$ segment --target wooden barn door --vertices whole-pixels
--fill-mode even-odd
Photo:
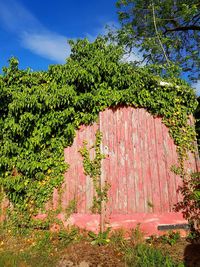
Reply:
[[[137,109],[128,107],[113,109],[108,109],[100,113],[99,118],[99,122],[89,126],[83,126],[76,133],[73,145],[65,149],[65,159],[70,165],[70,169],[66,172],[62,190],[62,197],[61,201],[63,210],[67,210],[74,201],[76,202],[76,209],[73,214],[71,222],[79,226],[93,230],[98,228],[100,221],[114,228],[132,228],[138,223],[142,223],[143,229],[149,233],[157,233],[157,227],[161,224],[180,224],[185,222],[180,214],[173,212],[173,206],[180,198],[177,192],[178,186],[181,182],[180,178],[170,171],[171,166],[177,164],[177,158],[176,147],[172,139],[169,135],[168,129],[162,122],[161,118],[155,118],[144,109]],[[110,186],[108,193],[108,202],[104,203],[103,216],[96,214],[92,214],[91,209],[95,193],[92,179],[84,174],[83,161],[79,151],[83,146],[85,139],[88,143],[88,148],[92,147],[95,141],[95,134],[98,129],[104,134],[101,146],[102,153],[106,154],[106,158],[102,160],[101,179],[102,187],[106,181]],[[195,156],[191,156],[186,166],[191,170],[195,170],[196,166]],[[58,203],[58,195],[55,190],[53,203],[55,208]],[[91,158],[94,158],[94,150],[90,150]]]
[[[169,135],[168,129],[162,122],[161,118],[155,118],[144,109],[135,109],[130,107],[114,109],[108,109],[100,114],[100,129],[103,134],[102,150],[107,156],[102,163],[102,180],[107,181],[110,185],[109,195],[105,213],[105,220],[116,227],[130,227],[140,222],[151,232],[151,227],[155,230],[159,224],[179,224],[184,222],[182,215],[173,212],[173,206],[181,199],[177,192],[178,186],[181,182],[180,178],[171,171],[171,166],[177,163],[177,158],[176,147],[172,139]],[[195,165],[194,156],[188,166],[194,169]]]

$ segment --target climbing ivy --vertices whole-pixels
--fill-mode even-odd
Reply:
[[[119,105],[130,106],[138,108],[144,107],[155,116],[161,116],[164,122],[169,128],[170,133],[177,147],[179,156],[179,163],[183,165],[183,161],[189,150],[194,150],[194,142],[195,134],[194,127],[188,124],[188,116],[196,110],[197,103],[194,91],[182,80],[173,78],[164,80],[158,76],[153,76],[147,68],[137,68],[123,60],[123,49],[119,46],[112,44],[107,44],[103,38],[97,38],[92,44],[87,40],[70,41],[71,54],[64,65],[51,65],[47,71],[20,70],[17,59],[13,58],[9,59],[9,66],[3,68],[3,73],[0,78],[0,183],[13,205],[13,209],[31,214],[35,214],[43,208],[45,202],[50,198],[54,187],[58,188],[62,184],[63,174],[69,166],[64,161],[63,149],[72,144],[75,135],[75,131],[82,124],[88,125],[96,120],[100,111],[108,107],[115,107]]]
[[[105,184],[102,188],[101,181],[101,162],[105,157],[105,155],[101,153],[101,146],[100,148],[102,137],[102,133],[98,130],[95,135],[96,137],[95,144],[91,147],[88,150],[87,145],[87,141],[84,141],[83,147],[79,151],[81,155],[83,158],[83,164],[84,170],[86,175],[89,175],[93,182],[94,190],[95,190],[95,194],[93,198],[93,204],[90,210],[94,213],[99,213],[100,215],[102,208],[102,203],[103,201],[107,202],[108,198],[107,194],[109,189],[109,184],[105,182]],[[95,151],[95,155],[94,159],[90,159],[90,149],[94,149]]]

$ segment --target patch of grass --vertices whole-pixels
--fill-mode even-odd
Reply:
[[[112,233],[110,237],[110,241],[113,246],[118,250],[123,250],[123,249],[126,245],[127,244],[127,240],[125,238],[125,231],[122,229],[118,229],[120,230],[116,230],[113,232]]]
[[[54,256],[47,253],[42,253],[42,251],[35,252],[31,250],[26,250],[28,251],[18,252],[16,253],[12,251],[6,251],[0,252],[0,267],[36,267],[34,266],[41,267],[51,267],[55,266],[57,258],[58,257],[52,257]]]
[[[144,234],[141,230],[139,225],[138,225],[133,229],[129,232],[129,237],[125,239],[125,233],[123,230],[115,231],[111,237],[111,241],[115,248],[121,252],[124,256],[125,261],[127,266],[134,267],[184,267],[184,263],[178,263],[174,262],[170,256],[166,255],[156,248],[152,246],[152,243],[149,244],[145,242]],[[180,234],[175,232],[171,233],[171,231],[166,237],[166,242],[171,244],[175,244],[180,237]],[[163,240],[159,239],[160,242],[164,242]]]
[[[58,233],[58,237],[60,241],[64,246],[68,245],[73,242],[75,241],[79,241],[81,238],[81,236],[78,228],[72,227],[74,228],[70,228],[67,230],[62,230]]]
[[[131,229],[129,234],[130,238],[129,241],[130,239],[130,243],[133,247],[134,246],[138,244],[143,243],[145,239],[144,237],[144,233],[140,228],[140,224],[137,224],[137,226],[135,228]]]
[[[17,255],[11,252],[7,251],[5,252],[1,252],[0,255],[0,267],[19,267],[22,262],[23,265],[22,260],[19,256],[20,255]]]
[[[128,246],[125,251],[125,259],[127,266],[134,267],[183,267],[185,266],[181,263],[178,264],[173,261],[170,257],[165,255],[159,250],[148,245],[143,243],[144,244],[139,244],[134,247]]]
[[[33,252],[39,252],[43,254],[49,254],[52,250],[53,249],[51,240],[52,236],[52,233],[48,231],[41,231],[37,233],[36,234],[36,238],[34,242],[32,244],[30,248]]]

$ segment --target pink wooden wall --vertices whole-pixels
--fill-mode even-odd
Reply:
[[[113,228],[130,228],[135,227],[137,223],[141,223],[141,228],[148,234],[158,233],[157,226],[165,224],[179,224],[186,223],[181,214],[173,212],[173,206],[181,198],[177,191],[177,187],[181,183],[181,179],[170,170],[171,166],[177,163],[177,158],[176,147],[172,139],[169,135],[168,129],[162,122],[161,118],[155,118],[144,109],[137,109],[129,107],[122,107],[117,109],[108,109],[100,113],[98,122],[90,126],[83,126],[76,133],[73,145],[64,150],[65,159],[70,165],[70,169],[66,172],[61,195],[55,189],[51,208],[56,209],[60,201],[62,204],[62,213],[58,215],[65,225],[72,224],[95,231],[99,230],[100,218],[99,214],[92,214],[91,209],[93,200],[94,192],[92,179],[84,174],[83,165],[83,160],[79,152],[83,145],[85,139],[88,143],[88,148],[94,144],[95,140],[95,134],[98,128],[103,134],[103,138],[101,147],[102,151],[106,156],[102,161],[102,170],[101,179],[103,184],[106,180],[110,185],[110,189],[108,193],[109,199],[103,216],[104,226],[110,226]],[[197,171],[197,166],[198,160],[196,156],[190,154],[187,164],[188,170]],[[77,201],[77,207],[75,212],[67,219],[64,212],[69,206],[72,200]],[[91,158],[94,158],[94,151],[91,151]]]

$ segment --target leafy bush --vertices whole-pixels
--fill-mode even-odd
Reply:
[[[182,193],[183,197],[182,201],[181,201],[175,206],[175,210],[177,211],[181,211],[183,214],[184,218],[188,220],[191,226],[191,230],[195,232],[194,236],[198,237],[200,240],[200,173],[198,172],[199,173],[194,173],[188,177],[187,177],[183,180],[183,184],[179,187],[179,191]]]

